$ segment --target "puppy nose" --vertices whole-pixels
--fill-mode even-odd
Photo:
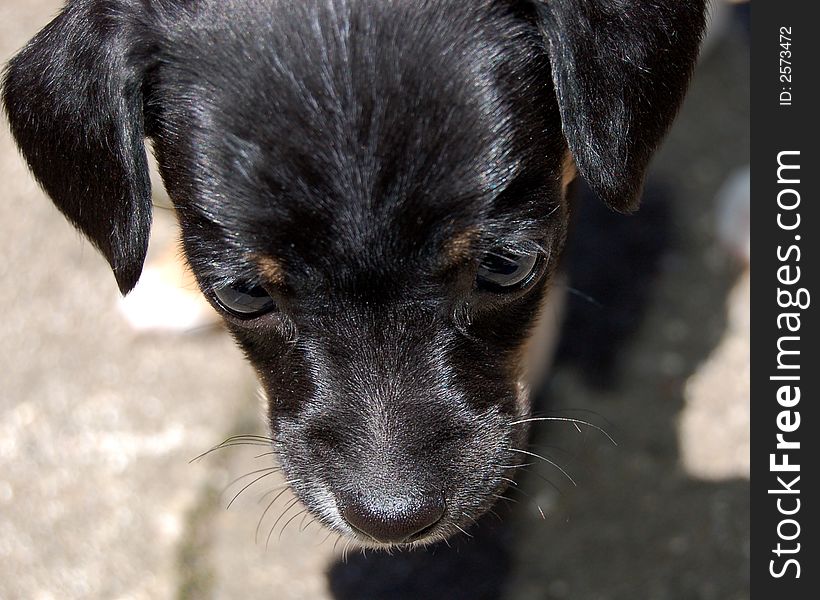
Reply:
[[[418,538],[440,520],[444,514],[446,507],[444,496],[438,493],[415,496],[385,496],[376,494],[370,495],[361,494],[339,497],[340,512],[349,525],[355,529],[379,542],[388,543],[406,542]]]

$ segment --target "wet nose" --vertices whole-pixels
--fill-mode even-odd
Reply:
[[[438,493],[418,494],[420,495],[392,496],[373,494],[352,494],[339,497],[339,506],[342,516],[352,528],[379,542],[388,543],[408,542],[422,537],[443,517],[446,507],[443,494]]]

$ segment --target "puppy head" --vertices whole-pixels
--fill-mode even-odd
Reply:
[[[414,543],[440,539],[464,528],[493,503],[519,459],[529,406],[520,358],[563,244],[569,215],[565,195],[571,158],[601,197],[619,211],[634,208],[647,162],[678,108],[695,56],[703,20],[703,3],[574,1],[388,2],[314,0],[297,3],[273,0],[236,3],[228,17],[224,2],[89,0],[70,3],[10,64],[2,92],[13,132],[34,173],[65,215],[90,238],[107,258],[124,293],[135,285],[142,267],[150,224],[150,193],[143,139],[151,137],[166,186],[177,208],[187,255],[203,290],[221,313],[259,375],[267,394],[269,423],[287,477],[306,506],[327,525],[371,543]]]

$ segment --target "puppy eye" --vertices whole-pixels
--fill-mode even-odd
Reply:
[[[266,290],[260,286],[252,286],[239,283],[232,286],[228,286],[214,290],[213,294],[218,304],[226,311],[240,318],[246,319],[256,317],[271,311],[275,307],[275,303]]]
[[[515,254],[501,250],[494,250],[486,254],[479,265],[477,273],[477,283],[479,288],[489,291],[498,292],[507,292],[523,288],[534,279],[540,263],[538,253],[522,254]]]

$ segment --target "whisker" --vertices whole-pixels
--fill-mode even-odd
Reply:
[[[531,466],[532,466],[536,463],[519,463],[521,464],[505,465],[497,465],[498,468],[509,469],[521,468],[525,468]]]
[[[593,409],[581,407],[553,407],[548,411],[550,412],[542,411],[535,412],[529,416],[537,417],[546,416],[553,416],[557,414],[568,413],[581,413],[590,414],[606,420],[599,412]],[[607,419],[607,424],[612,424],[608,421]]]
[[[290,523],[297,518],[302,515],[306,515],[308,511],[307,507],[301,511],[298,512],[287,521],[280,531],[279,538],[280,541],[285,530]]]
[[[278,472],[280,470],[277,468],[273,468],[275,469],[261,475],[243,487],[232,499],[227,506],[226,509],[229,509],[236,499],[247,489],[255,483],[262,479]]]
[[[561,496],[564,495],[563,491],[552,481],[542,474],[535,470],[526,470],[525,473],[534,475],[543,481],[547,484],[557,493]],[[520,488],[516,488],[515,491],[520,491],[524,493]]]
[[[602,428],[589,422],[583,420],[566,417],[551,417],[531,417],[510,423],[510,426],[533,422],[550,421],[573,423],[575,426],[582,425],[595,429],[604,435],[614,446],[618,446],[617,442],[613,439],[611,435]]]
[[[222,325],[218,323],[205,323],[197,326],[193,326],[179,333],[179,335],[189,337],[193,337],[219,329]],[[194,289],[193,286],[185,286],[185,289]]]
[[[533,496],[520,488],[518,488],[509,490],[512,491],[519,492],[528,498],[531,503],[538,509],[539,513],[543,516],[544,514],[543,510]],[[518,501],[504,496],[496,496],[513,502],[518,503]],[[555,487],[552,483],[545,479],[546,482]],[[556,489],[560,495],[561,492],[556,487]]]
[[[302,527],[300,527],[300,532],[306,532],[310,527],[311,526],[316,523],[320,521],[316,520],[318,519],[312,518],[311,519],[307,521],[305,525]]]
[[[548,444],[530,444],[529,447],[536,448],[542,450],[547,450],[552,453],[558,453],[563,455],[571,459],[576,458],[576,455],[572,452],[560,447],[554,445]]]
[[[608,426],[612,426],[613,423],[601,415],[601,413],[595,410],[581,407],[566,407],[558,408],[554,407],[547,411],[537,411],[530,413],[529,417],[573,416],[575,414],[585,414],[594,416],[604,421]]]
[[[330,529],[327,534],[318,545],[319,546],[320,546],[327,542],[330,537],[335,533],[336,533],[334,530]]]
[[[543,460],[553,466],[566,476],[573,485],[577,487],[577,484],[571,476],[559,465],[553,461],[545,457],[535,453],[520,449],[510,448],[506,449],[510,451],[517,452]]]
[[[474,524],[477,524],[477,520],[469,514],[462,511],[461,514],[461,515],[465,517]]]
[[[275,470],[281,470],[281,467],[276,466],[269,467],[258,469],[247,473],[236,478],[226,485],[223,492],[239,481],[247,477],[260,473]]]
[[[236,446],[257,446],[270,447],[270,443],[265,443],[254,441],[234,441],[228,442],[227,440],[219,444],[191,459],[188,464],[190,464],[218,450]]]
[[[606,307],[603,304],[591,296],[581,291],[576,288],[570,286],[566,286],[567,292],[588,302],[598,309],[602,309]]]
[[[280,453],[279,451],[273,450],[275,451],[271,451],[254,456],[254,459],[258,459],[267,456],[275,455],[279,455]]]
[[[289,486],[285,485],[283,489],[278,493],[268,505],[263,512],[260,518],[256,529],[255,536],[255,544],[258,544],[258,538],[261,528],[262,523],[266,515],[271,508],[282,495],[287,491]]]
[[[473,538],[473,535],[470,534],[458,525],[457,524],[453,524],[453,526],[466,536],[469,538]]]
[[[493,493],[492,496],[499,500],[503,500],[517,504],[519,503],[519,501],[515,499],[507,497],[508,496]],[[511,490],[515,490],[515,489],[516,488],[510,488]],[[522,490],[517,490],[515,491],[520,491]]]
[[[270,539],[276,527],[282,518],[295,506],[298,501],[298,498],[293,498],[288,504],[285,509],[276,520],[271,528],[267,537],[265,547],[268,548]]]
[[[283,490],[278,494],[281,495],[286,490],[295,484],[300,482],[300,479],[295,479],[293,480],[289,480],[280,485],[275,486],[266,492],[259,498],[258,503],[260,503],[269,495],[279,490]]]
[[[342,552],[342,557],[344,562],[347,562],[348,552],[350,547],[352,543],[352,540],[347,540]]]
[[[271,437],[252,434],[241,434],[230,436],[223,441],[218,445],[222,445],[235,442],[256,442],[270,444],[278,442],[276,439]]]

